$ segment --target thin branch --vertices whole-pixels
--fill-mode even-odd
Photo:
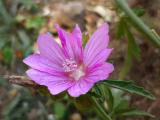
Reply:
[[[37,84],[33,81],[27,77],[25,76],[17,76],[14,75],[10,76],[6,76],[5,78],[9,80],[9,83],[14,84],[15,84],[26,87],[37,88],[41,87],[41,86]]]

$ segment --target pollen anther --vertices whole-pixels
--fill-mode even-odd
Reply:
[[[64,71],[66,72],[70,72],[76,70],[78,66],[76,62],[71,58],[69,59],[65,59],[65,60],[62,65],[63,65]]]

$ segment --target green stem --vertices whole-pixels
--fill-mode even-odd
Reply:
[[[102,119],[107,120],[113,120],[111,118],[101,106],[96,99],[97,98],[92,97],[93,102],[95,106],[94,106],[98,113],[99,113],[100,117],[102,117]]]
[[[130,19],[133,23],[134,24],[136,25],[138,29],[142,32],[149,38],[150,38],[151,42],[155,44],[156,46],[160,48],[160,36],[154,33],[153,30],[152,30],[146,25],[144,23],[140,18],[136,16],[136,15],[131,9],[128,5],[126,1],[124,0],[115,0],[115,1],[121,10],[125,11],[124,12]]]

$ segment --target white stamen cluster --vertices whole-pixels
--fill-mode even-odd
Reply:
[[[77,69],[73,72],[72,73],[70,76],[74,78],[76,81],[80,79],[81,77],[85,75],[84,70],[83,72],[83,67],[81,66],[79,66],[78,69]]]
[[[76,70],[78,66],[76,62],[71,58],[72,59],[65,59],[65,60],[62,65],[63,65],[63,68],[65,72],[70,72]]]

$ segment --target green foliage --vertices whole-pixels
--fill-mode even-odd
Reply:
[[[42,106],[44,105],[41,104],[40,106],[39,98],[40,100],[40,96],[37,100],[37,98],[32,96],[30,91],[27,90],[23,88],[19,87],[19,90],[11,89],[10,88],[10,92],[15,93],[17,94],[12,95],[11,93],[9,97],[10,98],[8,102],[9,102],[2,110],[1,115],[3,116],[3,120],[26,120],[30,119],[28,117],[30,116],[27,116],[29,112],[31,112],[33,110],[41,110],[42,113],[37,116],[37,119],[42,120],[46,119],[44,113],[47,112]]]
[[[93,92],[96,94],[90,94],[90,95],[95,97],[98,102],[98,103],[103,104],[104,100],[105,102],[106,100],[107,104],[106,108],[100,105],[101,109],[102,108],[107,110],[103,110],[113,119],[115,119],[127,116],[145,116],[152,117],[154,116],[149,113],[135,109],[131,108],[129,104],[130,98],[128,95],[124,95],[124,91],[135,94],[143,96],[153,100],[155,97],[148,91],[141,87],[134,85],[135,84],[131,81],[115,80],[104,80],[106,81],[102,81],[95,85],[95,86],[91,92]],[[111,88],[112,86],[112,90]],[[102,116],[103,118],[103,115]]]
[[[121,78],[119,79],[123,79],[126,76],[130,69],[132,65],[132,61],[135,57],[136,60],[140,60],[141,58],[141,51],[132,33],[131,32],[130,27],[128,23],[128,18],[124,16],[123,16],[118,23],[117,34],[117,39],[121,39],[126,37],[128,41],[127,52],[125,58],[124,66],[120,73],[119,77]]]
[[[145,10],[143,8],[137,7],[138,8],[134,8],[132,9],[135,14],[140,17],[144,15],[145,14]]]
[[[157,35],[152,32],[152,29],[149,28],[137,15],[140,13],[143,13],[139,11],[141,10],[139,10],[133,11],[127,4],[126,0],[115,0],[116,3],[118,8],[123,12],[124,16],[126,16],[132,23],[133,27],[134,27],[142,33],[147,37],[150,39],[147,39],[159,48],[160,48],[160,36],[155,36]]]
[[[13,53],[14,54],[12,49],[9,47],[5,47],[3,51],[3,54],[4,60],[6,64],[9,64],[13,57]]]
[[[35,40],[34,36],[39,28],[45,23],[44,18],[37,16],[34,12],[34,17],[30,17],[30,19],[28,19],[28,17],[20,15],[15,16],[11,11],[7,8],[4,0],[0,0],[0,23],[1,21],[0,28],[0,52],[3,53],[3,57],[2,60],[7,66],[11,67],[11,62],[13,66],[15,63],[15,62],[20,58],[16,57],[16,51],[20,51],[21,53],[21,58],[27,55],[32,52],[32,49],[33,39]],[[23,5],[27,5],[24,7],[34,6],[36,4],[31,0],[27,0],[29,1],[23,0],[19,0],[21,1],[13,1],[13,4],[17,4],[21,3]],[[34,31],[29,30],[31,29],[30,28],[34,29],[38,29]],[[26,23],[25,25],[21,26],[19,26],[23,24]],[[33,7],[29,7],[28,10],[32,8]],[[18,9],[15,9],[15,13],[16,11]],[[25,21],[27,22],[24,22]]]
[[[128,46],[125,59],[124,66],[119,75],[120,79],[122,79],[126,76],[130,69],[132,65],[132,62],[134,58],[138,60],[140,60],[140,49],[138,45],[135,40],[134,36],[132,33],[131,28],[134,27],[139,31],[145,35],[148,39],[150,41],[156,45],[156,46],[160,48],[160,37],[155,31],[151,29],[146,25],[143,22],[139,17],[143,16],[145,14],[145,10],[142,8],[135,8],[131,9],[127,4],[126,0],[115,0],[116,3],[119,11],[118,12],[120,15],[120,19],[117,26],[117,38],[120,39],[124,38],[123,39],[127,38],[128,42]]]
[[[119,79],[123,79],[126,76],[130,69],[132,65],[132,61],[134,58],[138,60],[142,59],[141,58],[141,51],[137,43],[136,42],[134,37],[130,30],[130,26],[127,23],[127,19],[125,18],[121,18],[120,22],[118,23],[122,25],[120,26],[118,26],[118,31],[122,31],[124,32],[120,32],[116,33],[120,36],[117,37],[121,38],[126,36],[128,40],[128,44],[127,51],[125,58],[124,66],[120,73],[119,77],[121,78]]]
[[[45,23],[45,19],[43,17],[39,16],[34,16],[36,17],[33,17],[29,19],[27,19],[26,23],[26,27],[29,29],[33,28],[37,29],[35,28],[39,28]]]
[[[134,85],[135,84],[131,81],[116,80],[106,80],[101,82],[101,83],[108,85],[112,87],[114,87],[128,92],[143,96],[148,98],[154,100],[155,98],[150,92],[141,87]]]
[[[65,113],[65,107],[63,103],[59,102],[58,102],[54,104],[54,111],[57,117],[56,119],[58,120],[63,118],[63,117]]]
[[[122,17],[118,23],[117,28],[117,34],[116,35],[117,39],[122,39],[124,37],[125,33],[125,22],[123,18]]]
[[[132,54],[130,55],[134,57],[139,60],[140,60],[140,49],[135,40],[132,34],[129,29],[126,29],[126,32],[128,40],[128,50],[129,54]],[[128,27],[129,27],[129,26],[128,25]]]

